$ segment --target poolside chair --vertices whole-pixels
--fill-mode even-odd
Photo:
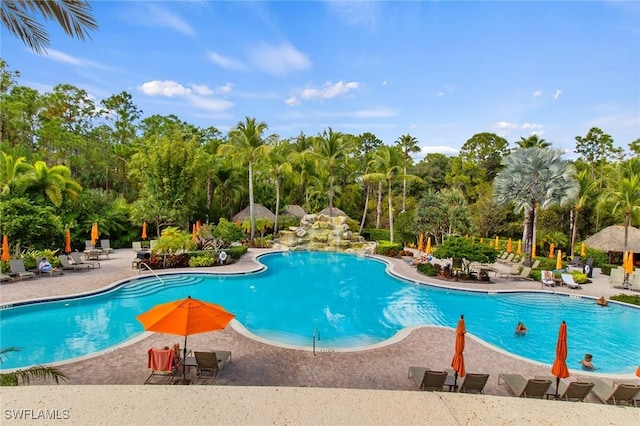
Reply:
[[[139,241],[136,241],[132,242],[132,250],[136,252],[136,253],[142,251],[142,243]]]
[[[554,287],[555,285],[555,280],[552,272],[547,270],[542,270],[541,273],[541,280],[542,284],[550,287]]]
[[[635,272],[629,275],[628,281],[629,285],[629,289],[637,291],[640,291],[640,270],[636,270]]]
[[[89,269],[92,269],[92,266],[87,264],[75,264],[77,263],[71,264],[69,261],[67,255],[63,254],[59,256],[60,262],[63,270],[82,271],[89,271]]]
[[[612,268],[610,271],[609,282],[612,288],[613,287],[618,287],[622,288],[624,284],[624,278],[625,272],[623,268],[617,267],[616,268]]]
[[[37,275],[32,272],[26,271],[23,259],[11,259],[10,262],[10,276],[16,276],[21,280],[27,278],[33,278]]]
[[[100,262],[92,261],[86,261],[82,260],[82,255],[78,252],[71,252],[70,255],[73,261],[73,264],[78,265],[87,265],[91,267],[89,268],[100,268]]]
[[[531,267],[533,269],[534,269],[538,268],[541,262],[542,261],[538,259],[536,260],[535,260]]]
[[[636,385],[623,383],[618,384],[613,388],[602,380],[598,379],[589,379],[594,382],[593,393],[602,403],[607,404],[611,403],[614,405],[632,405],[637,407],[636,397],[640,394],[640,385]]]
[[[520,266],[519,264],[515,264],[510,266],[512,267],[508,273],[500,273],[500,277],[503,278],[507,278],[516,276],[520,274]]]
[[[499,385],[501,380],[508,385],[513,394],[518,397],[531,398],[538,398],[543,399],[547,394],[547,392],[551,386],[552,382],[551,380],[541,379],[527,379],[523,376],[519,374],[500,374],[498,380]]]
[[[10,281],[11,283],[13,280],[13,278],[11,276],[0,273],[0,282]]]
[[[510,253],[506,258],[502,259],[498,259],[497,261],[504,264],[510,264],[512,261],[515,255],[515,253]]]
[[[554,384],[556,381],[556,377],[551,375],[536,375],[535,379],[552,381],[552,385],[547,392],[547,395],[556,394],[559,400],[584,402],[594,386],[594,383],[588,382],[574,381],[567,383],[563,381],[560,381],[557,394]]]
[[[85,240],[85,251],[90,250],[94,250],[95,248],[91,241],[92,240]]]
[[[567,263],[567,267],[578,268],[582,268],[583,266],[582,262],[581,261],[581,256],[575,255],[571,261]]]
[[[148,368],[152,371],[143,384],[171,384],[177,371],[177,364],[175,360],[175,351],[172,349],[158,349],[150,348],[148,351]]]
[[[473,373],[467,373],[464,377],[463,382],[459,386],[458,391],[464,393],[475,393],[484,394],[484,388],[489,378],[489,374]]]
[[[101,242],[101,249],[100,254],[104,256],[108,259],[111,252],[112,251],[110,247],[110,240],[108,239],[102,239]]]
[[[420,390],[427,391],[442,391],[445,385],[450,387],[454,385],[453,379],[447,383],[448,375],[446,371],[433,371],[425,367],[409,367],[408,377],[413,379]]]
[[[231,352],[227,351],[201,352],[193,351],[197,369],[195,375],[189,384],[197,383],[199,381],[208,381],[214,384],[226,362],[231,360]]]
[[[523,267],[522,270],[519,275],[513,276],[512,279],[519,280],[523,280],[534,281],[534,279],[530,277],[529,276],[531,272],[532,267]]]
[[[568,288],[577,289],[582,289],[582,287],[574,281],[573,276],[572,274],[562,273],[561,275],[562,283],[566,285]]]

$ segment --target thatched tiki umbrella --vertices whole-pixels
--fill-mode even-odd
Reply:
[[[253,207],[254,207],[254,220],[264,219],[272,223],[275,223],[275,214],[273,213],[267,208],[260,204],[255,203]],[[232,221],[236,223],[239,219],[242,222],[251,218],[250,213],[250,207],[247,207],[241,211],[234,216],[233,215]]]
[[[611,261],[611,253],[623,253],[629,250],[636,252],[640,252],[640,229],[630,226],[628,228],[627,243],[625,247],[625,227],[622,225],[614,225],[606,228],[591,236],[584,241],[586,246],[608,253]]]

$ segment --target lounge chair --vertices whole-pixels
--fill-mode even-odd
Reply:
[[[194,384],[201,380],[210,381],[213,385],[215,383],[222,369],[227,362],[227,361],[231,362],[231,352],[227,351],[201,352],[195,351],[194,352],[195,361],[197,370],[190,384]]]
[[[578,268],[582,268],[583,266],[582,262],[581,261],[581,256],[575,255],[571,261],[567,263],[567,267]]]
[[[9,281],[13,282],[13,278],[11,276],[0,273],[0,282]]]
[[[175,351],[172,349],[156,349],[152,348],[148,350],[148,368],[152,371],[143,384],[171,384],[177,371],[178,364],[175,358]]]
[[[139,241],[136,241],[132,242],[132,250],[136,252],[136,253],[142,251],[142,243]]]
[[[82,271],[88,271],[93,268],[92,267],[91,265],[87,264],[75,264],[77,263],[71,264],[68,260],[68,259],[67,255],[62,254],[64,255],[59,255],[60,262],[63,270]]]
[[[510,271],[507,273],[500,273],[500,277],[503,278],[507,278],[516,276],[520,274],[520,265],[518,264],[514,264],[513,266],[512,264]]]
[[[85,240],[85,251],[92,250],[96,249],[94,248],[96,247],[92,244],[91,240]]]
[[[10,271],[9,275],[17,277],[21,280],[27,278],[32,278],[36,277],[36,273],[30,272],[25,269],[24,262],[22,259],[11,259],[10,262]]]
[[[458,392],[469,393],[477,393],[484,394],[484,388],[489,378],[489,374],[473,373],[467,373],[464,377],[463,382],[459,386]]]
[[[88,261],[86,261],[82,260],[82,255],[78,252],[71,252],[70,255],[73,260],[73,264],[80,265],[87,265],[91,267],[92,268],[100,268],[100,262]]]
[[[529,276],[531,272],[532,267],[523,267],[523,268],[519,275],[513,276],[512,279],[534,281],[534,279],[530,277]]]
[[[541,263],[541,260],[537,259],[538,260],[535,260],[531,267],[533,269],[537,269]]]
[[[506,258],[502,259],[498,259],[498,262],[505,264],[509,264],[513,262],[512,261],[515,255],[515,253],[510,253]]]
[[[640,270],[636,270],[635,272],[629,275],[628,281],[629,285],[629,289],[637,291],[640,291]]]
[[[551,380],[541,379],[527,379],[523,376],[519,374],[500,374],[498,380],[499,385],[501,380],[507,384],[515,396],[527,398],[538,398],[542,399],[546,396],[547,392],[551,386]]]
[[[450,387],[454,385],[453,379],[447,383],[448,373],[444,371],[433,371],[425,367],[410,367],[408,373],[408,377],[413,379],[420,390],[429,391],[442,391],[445,385]]]
[[[100,254],[104,256],[108,259],[111,252],[112,251],[110,247],[110,240],[108,239],[102,239],[101,242],[101,249]]]
[[[573,401],[584,402],[594,386],[594,383],[588,382],[573,381],[568,383],[568,384],[563,381],[560,381],[557,395],[559,400]],[[536,375],[534,379],[547,380],[552,380],[552,386],[546,394],[556,394],[556,390],[553,385],[557,377],[548,375],[540,376]]]
[[[547,270],[543,270],[542,272],[541,270],[541,280],[542,284],[550,287],[554,287],[555,285],[555,280],[552,272]]]
[[[598,379],[589,379],[594,382],[593,393],[602,403],[607,404],[611,403],[614,405],[632,405],[637,407],[636,397],[640,394],[640,385],[636,385],[623,383],[617,385],[613,388],[602,380]]]
[[[613,287],[618,287],[622,288],[624,285],[624,278],[625,272],[623,268],[615,267],[617,268],[612,268],[610,271],[609,282],[612,288]]]
[[[565,273],[561,274],[562,283],[566,285],[568,288],[577,289],[582,289],[582,287],[574,281],[573,276],[573,275]]]

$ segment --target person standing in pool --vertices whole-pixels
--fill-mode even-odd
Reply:
[[[519,322],[516,327],[515,332],[516,335],[519,336],[524,336],[528,330],[524,324],[522,323],[524,322]]]
[[[585,353],[585,358],[579,362],[581,365],[583,370],[585,370],[592,371],[596,369],[592,362],[593,358],[593,354],[588,353],[586,355]]]

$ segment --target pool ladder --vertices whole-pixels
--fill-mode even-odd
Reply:
[[[312,336],[312,342],[313,354],[315,357],[316,353],[316,337],[317,335],[317,340],[320,340],[320,333],[314,326]]]
[[[165,283],[151,267],[147,264],[143,262],[141,262],[140,265],[140,269],[142,269],[142,266],[146,267],[163,285],[164,287]]]

